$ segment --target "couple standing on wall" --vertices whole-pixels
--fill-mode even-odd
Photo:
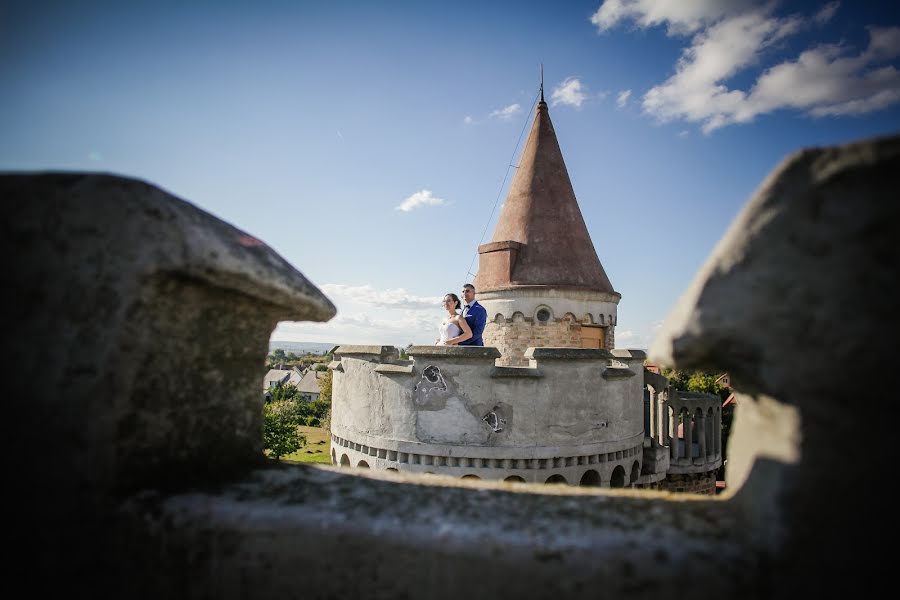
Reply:
[[[448,293],[443,299],[443,305],[447,312],[439,327],[440,338],[436,341],[436,345],[462,345],[483,346],[482,334],[486,324],[487,317],[486,310],[475,299],[475,287],[467,282],[463,287],[462,294],[465,304],[461,313],[456,312],[461,306],[460,300],[454,293]]]

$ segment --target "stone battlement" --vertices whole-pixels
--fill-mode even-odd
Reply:
[[[479,477],[505,478],[513,476],[529,480],[556,475],[576,484],[590,470],[603,481],[609,482],[616,467],[629,474],[623,484],[639,473],[644,430],[642,397],[644,352],[639,351],[563,348],[530,348],[526,353],[528,367],[495,367],[495,362],[501,355],[495,347],[414,346],[408,350],[411,360],[401,362],[392,346],[339,346],[335,351],[331,429],[340,447],[333,457],[335,464],[418,471],[413,465],[431,466],[431,472],[448,472],[437,467],[492,467],[491,472],[478,472]],[[549,473],[534,473],[543,469],[557,469]]]

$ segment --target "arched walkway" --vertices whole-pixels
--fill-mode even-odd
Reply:
[[[640,476],[640,463],[637,461],[635,461],[632,466],[630,484],[636,484]]]
[[[361,460],[357,465],[358,468],[364,468],[368,469],[369,467],[368,463],[364,460]]]
[[[525,482],[524,478],[514,475],[508,477],[503,480],[507,482],[519,483],[523,483]]]
[[[347,454],[343,454],[340,461],[340,466],[343,467],[350,467],[351,465],[349,458]]]
[[[567,484],[565,477],[559,474],[555,474],[548,478],[545,482],[545,484]]]

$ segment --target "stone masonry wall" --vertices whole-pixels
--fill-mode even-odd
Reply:
[[[659,482],[658,489],[665,491],[691,493],[709,495],[715,495],[716,491],[716,471],[711,472],[684,474],[668,474],[666,478]]]
[[[496,362],[501,366],[528,366],[529,362],[523,355],[529,347],[562,347],[581,348],[581,325],[576,321],[569,319],[558,319],[545,323],[536,322],[531,318],[527,318],[517,315],[512,319],[506,319],[506,323],[488,322],[483,335],[485,346],[496,346],[502,355]]]
[[[497,361],[497,366],[528,366],[529,362],[523,355],[529,347],[551,347],[582,348],[582,324],[568,316],[543,323],[517,314],[511,319],[506,319],[504,323],[496,320],[487,322],[483,336],[485,346],[495,346],[502,355]],[[604,328],[604,349],[613,350],[614,334],[612,325]]]

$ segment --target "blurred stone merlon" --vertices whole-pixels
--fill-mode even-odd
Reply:
[[[7,283],[14,299],[5,326],[4,361],[15,375],[13,386],[13,447],[25,449],[40,443],[43,456],[54,458],[25,473],[35,492],[61,488],[66,481],[78,482],[77,488],[91,493],[142,485],[175,485],[198,476],[213,478],[261,459],[261,411],[260,378],[272,329],[281,320],[327,321],[336,313],[333,305],[314,285],[263,242],[187,202],[142,181],[104,174],[35,173],[0,175],[2,218],[0,246],[10,265]],[[36,453],[23,453],[24,461],[37,460]]]
[[[900,310],[900,136],[839,146],[801,151],[788,158],[768,177],[731,226],[664,325],[650,352],[650,361],[665,366],[730,373],[738,407],[729,442],[726,478],[729,489],[739,489],[732,502],[746,511],[775,552],[769,579],[774,582],[792,581],[797,590],[827,573],[826,584],[848,585],[850,579],[839,572],[881,527],[880,516],[894,509],[889,497],[877,491],[878,483],[893,472],[896,443],[890,427],[879,427],[897,411],[889,382],[900,359]],[[875,561],[853,576],[867,580],[880,569]]]

